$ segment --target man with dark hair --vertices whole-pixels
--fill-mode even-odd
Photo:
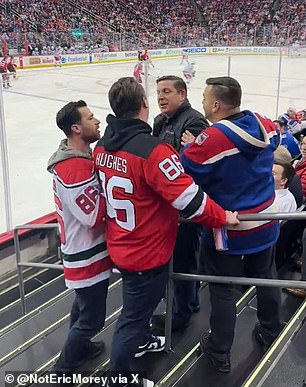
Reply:
[[[181,138],[186,131],[196,136],[209,125],[203,114],[192,108],[187,97],[187,86],[183,79],[176,76],[170,75],[161,77],[157,79],[157,98],[161,113],[154,119],[153,135],[170,144],[179,152],[181,151]],[[173,256],[173,266],[174,272],[192,273],[196,273],[198,268],[198,256],[200,241],[201,226],[194,224],[181,224],[178,230],[178,234]],[[190,281],[174,280],[174,300],[172,320],[172,327],[173,331],[185,328],[189,323],[192,313],[199,310],[198,289],[198,282],[194,281]],[[158,315],[153,317],[152,322],[155,329],[159,331],[164,330],[165,320],[165,315]]]
[[[206,85],[212,89],[215,97],[218,100],[220,100],[229,107],[236,108],[240,107],[241,101],[242,92],[241,87],[237,80],[233,78],[229,77],[216,77],[214,78],[208,78],[206,81]],[[206,117],[207,119],[207,114]]]
[[[199,135],[183,152],[182,158],[185,169],[205,191],[224,208],[229,208],[243,214],[275,211],[275,203],[274,183],[272,173],[273,153],[279,143],[279,133],[272,121],[248,110],[240,111],[241,88],[237,80],[230,77],[207,78],[203,96],[203,108],[206,116],[213,124]],[[279,234],[279,221],[254,221],[242,223],[235,229],[228,229],[228,249],[224,251],[217,251],[213,244],[213,232],[206,232],[202,240],[204,251],[203,257],[206,273],[210,275],[229,276],[245,276],[263,278],[276,278],[274,255],[274,246]],[[236,318],[235,294],[232,285],[210,283],[211,314],[210,321],[211,333],[202,335],[201,348],[208,356],[215,368],[222,373],[230,372],[230,351],[233,342]],[[271,287],[257,287],[257,302],[259,323],[255,324],[255,336],[265,349],[274,341],[281,329],[280,312],[280,289]]]
[[[183,133],[187,130],[195,136],[196,136],[205,128],[209,126],[209,125],[203,114],[192,108],[187,97],[187,86],[183,79],[176,76],[170,75],[168,76],[163,76],[157,79],[157,98],[159,107],[161,112],[154,120],[153,135],[170,144],[178,151],[181,149],[181,140]]]
[[[297,205],[293,194],[289,191],[288,186],[291,181],[295,175],[295,171],[292,165],[278,161],[274,161],[272,172],[274,178],[275,186],[275,193],[276,197],[275,199],[277,206],[278,212],[293,212],[297,209]]]
[[[104,227],[102,220],[105,215],[105,201],[100,192],[100,187],[94,169],[90,144],[100,139],[99,123],[84,101],[69,102],[57,113],[56,120],[58,126],[65,134],[67,138],[61,141],[59,148],[52,156],[48,162],[48,171],[53,173],[53,180],[54,196],[61,239],[61,248],[66,286],[75,290],[75,300],[72,306],[69,333],[58,360],[53,369],[58,373],[71,373],[87,360],[97,356],[104,350],[104,343],[91,342],[91,338],[104,327],[109,276],[112,263],[108,255],[104,235]]]
[[[180,162],[180,158],[174,148],[151,136],[151,128],[148,124],[149,108],[143,87],[132,77],[120,78],[109,90],[109,102],[115,114],[107,117],[107,127],[103,138],[98,142],[94,152],[95,166],[98,172],[106,199],[107,206],[106,231],[108,249],[112,259],[122,274],[123,286],[123,309],[118,321],[113,337],[110,365],[110,375],[127,372],[131,372],[133,356],[139,357],[148,352],[156,352],[164,350],[165,337],[151,335],[149,325],[153,312],[163,296],[168,278],[168,265],[175,243],[179,210],[183,216],[210,227],[218,227],[226,224],[237,225],[236,213],[226,212],[209,198],[193,181],[191,177],[185,174]],[[153,386],[154,382],[146,381],[146,387]],[[110,379],[109,384],[114,385],[114,381]]]

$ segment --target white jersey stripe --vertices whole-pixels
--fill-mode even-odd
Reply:
[[[240,153],[240,150],[237,148],[234,148],[221,152],[214,156],[208,159],[204,162],[201,164],[205,165],[214,163],[224,158],[225,157],[231,156],[235,154]]]
[[[246,221],[240,222],[240,224],[239,225],[234,227],[235,228],[228,227],[227,226],[228,230],[239,231],[244,231],[251,230],[260,226],[262,226],[270,222],[270,220],[267,220],[263,221]],[[274,201],[274,202],[267,208],[262,211],[261,211],[256,214],[270,213],[274,213],[279,212],[278,207],[275,200]]]
[[[112,270],[108,270],[98,274],[95,276],[88,279],[80,280],[73,281],[65,279],[65,283],[68,288],[74,288],[72,289],[78,288],[82,288],[89,287],[110,277],[111,271]]]
[[[196,195],[198,193],[199,187],[193,182],[177,199],[172,202],[172,206],[178,210],[182,210],[186,208],[187,206],[192,200]]]
[[[262,148],[266,148],[266,146],[270,144],[270,143],[266,130],[263,126],[258,118],[254,115],[261,129],[264,139],[264,141],[257,139],[246,132],[238,126],[233,123],[233,122],[226,120],[222,120],[217,123],[222,124],[225,126],[229,128],[240,137],[252,145]]]

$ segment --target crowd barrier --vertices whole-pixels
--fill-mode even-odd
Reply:
[[[200,281],[217,283],[243,285],[258,286],[287,287],[294,288],[301,288],[306,289],[306,281],[269,279],[242,277],[219,276],[179,273],[173,272],[172,259],[169,266],[169,280],[167,285],[166,298],[166,323],[165,327],[166,345],[166,351],[171,351],[172,318],[173,296],[173,279],[189,281]],[[27,224],[14,227],[14,239],[16,262],[19,284],[20,298],[22,314],[25,315],[26,313],[25,292],[22,267],[35,267],[59,270],[63,270],[63,265],[55,264],[50,264],[22,261],[21,258],[18,232],[21,230],[46,229],[54,229],[58,232],[58,223],[52,223],[48,224]],[[293,213],[273,213],[238,215],[238,218],[241,222],[246,221],[271,220],[306,220],[306,212],[295,212]],[[182,218],[180,222],[185,222]]]
[[[173,264],[171,260],[169,267],[169,279],[166,292],[166,308],[165,331],[166,342],[165,349],[167,352],[171,351],[172,318],[173,298],[173,280],[198,281],[227,284],[258,286],[268,286],[284,288],[299,288],[306,289],[306,281],[287,280],[269,279],[260,278],[240,277],[220,276],[193,274],[179,273],[173,272]],[[291,213],[268,213],[254,214],[238,215],[238,218],[241,222],[246,221],[279,220],[306,220],[306,212],[293,212]],[[182,218],[180,222],[185,222]]]

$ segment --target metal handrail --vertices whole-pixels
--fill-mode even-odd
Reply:
[[[173,294],[173,279],[185,280],[190,281],[192,280],[216,283],[231,284],[243,285],[262,286],[282,287],[301,288],[306,289],[306,281],[280,280],[275,279],[255,278],[240,277],[220,276],[203,275],[197,274],[177,273],[173,272],[173,264],[171,263],[169,267],[169,280],[167,286],[167,295],[169,295],[166,300],[165,338],[166,339],[165,348],[167,352],[171,351],[172,314]],[[239,221],[253,221],[276,220],[299,220],[306,219],[306,211],[301,212],[281,213],[270,213],[248,214],[239,214],[238,217]],[[180,218],[180,223],[192,223],[192,220]]]
[[[288,280],[270,279],[250,277],[242,277],[220,276],[205,275],[193,274],[177,273],[173,273],[171,278],[175,279],[191,281],[202,281],[214,283],[229,284],[242,285],[263,286],[280,287],[301,288],[306,289],[306,281]]]
[[[22,314],[25,315],[26,313],[25,290],[24,285],[24,281],[22,267],[28,267],[49,268],[59,270],[63,270],[63,265],[54,264],[38,263],[21,261],[20,247],[20,243],[19,239],[18,230],[24,230],[31,229],[35,230],[40,229],[58,229],[58,223],[51,223],[49,224],[27,224],[16,226],[13,230],[16,261],[18,277],[20,297],[21,306]]]
[[[268,213],[248,214],[239,214],[237,218],[241,221],[251,221],[272,220],[299,220],[306,219],[306,211],[303,211],[299,212],[295,212],[287,213],[289,212],[279,213]]]

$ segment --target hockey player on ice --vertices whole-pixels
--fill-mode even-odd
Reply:
[[[136,81],[140,84],[142,84],[142,80],[141,76],[144,75],[142,63],[140,62],[139,62],[134,66],[133,75]]]
[[[181,55],[181,61],[180,63],[181,65],[184,64],[185,61],[188,65],[189,64],[188,53],[186,51],[182,50]]]
[[[153,68],[155,67],[148,52],[148,49],[146,49],[142,52],[141,52],[140,56],[138,57],[140,57],[140,61],[145,62],[143,61],[147,61],[151,66]]]
[[[7,57],[4,57],[0,62],[0,73],[2,78],[2,82],[3,88],[7,88],[12,86],[10,84],[9,81],[9,74],[7,66],[8,66]]]
[[[295,41],[292,45],[292,53],[294,57],[297,57],[301,55],[300,49],[301,47],[300,48],[300,43],[297,41]]]
[[[61,55],[59,50],[55,51],[57,52],[54,52],[53,56],[54,58],[54,63],[55,67],[61,67]]]
[[[13,56],[8,56],[7,61],[7,69],[10,75],[11,73],[13,77],[15,80],[17,75],[16,73],[16,69],[17,65],[14,63],[14,59]]]
[[[183,75],[185,79],[187,84],[189,85],[191,83],[192,79],[195,75],[194,64],[196,63],[192,62],[188,62],[186,66],[184,67],[183,71]]]

